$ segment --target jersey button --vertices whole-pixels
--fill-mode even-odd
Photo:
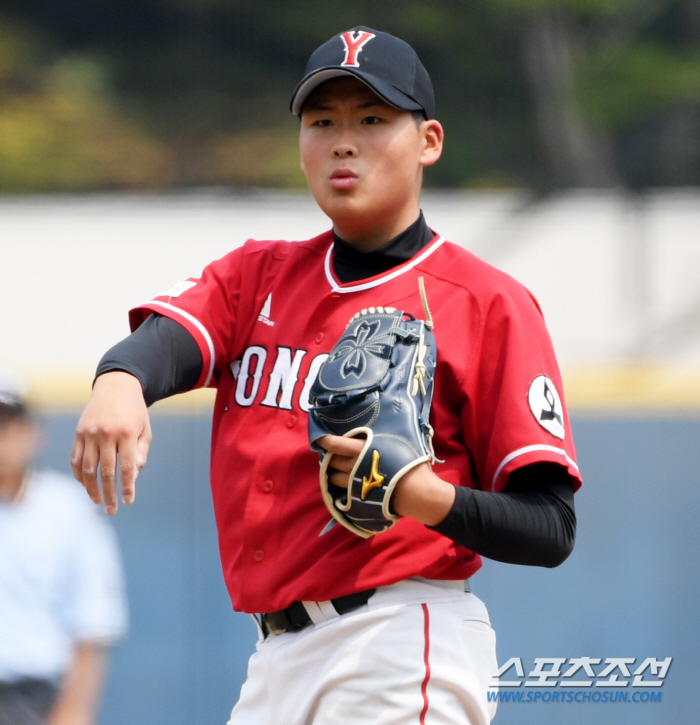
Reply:
[[[274,484],[272,480],[265,480],[262,485],[262,488],[263,492],[268,493],[272,492],[273,488],[274,488]]]
[[[263,550],[262,549],[258,549],[253,553],[253,557],[256,562],[261,562],[264,558],[265,555]]]
[[[318,344],[320,344],[324,338],[324,333],[323,331],[319,331],[315,338],[315,342]]]
[[[292,414],[288,418],[286,423],[287,427],[291,428],[295,426],[297,419],[297,418],[296,414]]]

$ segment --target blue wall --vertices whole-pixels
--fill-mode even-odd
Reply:
[[[700,420],[659,418],[599,419],[574,416],[574,432],[585,485],[577,497],[578,543],[570,559],[555,571],[518,567],[488,562],[472,582],[475,592],[487,602],[498,637],[499,663],[519,656],[528,675],[536,657],[599,657],[674,658],[658,704],[501,704],[495,723],[502,725],[539,725],[689,723],[698,719],[693,694],[700,679],[697,618],[700,611],[700,581],[698,575],[698,519],[700,507],[697,466]],[[207,478],[210,421],[206,417],[157,414],[153,416],[154,441],[148,465],[139,478],[136,505],[122,509],[113,520],[121,544],[129,589],[131,628],[129,637],[115,650],[99,725],[224,725],[245,676],[245,664],[257,636],[249,616],[232,613],[221,577]],[[66,472],[77,413],[47,416],[48,441],[42,463]]]

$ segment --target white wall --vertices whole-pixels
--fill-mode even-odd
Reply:
[[[244,194],[211,191],[191,194],[10,197],[0,200],[0,248],[5,265],[0,288],[0,362],[25,371],[32,379],[89,379],[104,350],[128,333],[126,310],[199,270],[209,261],[224,254],[250,237],[304,239],[325,230],[330,224],[307,194],[256,193]],[[636,200],[621,193],[573,192],[535,203],[526,193],[427,192],[422,203],[429,224],[453,242],[460,244],[524,282],[541,302],[563,368],[573,370],[638,365],[700,371],[700,190],[655,193]]]

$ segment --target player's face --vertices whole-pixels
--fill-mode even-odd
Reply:
[[[333,79],[319,86],[306,103],[301,116],[300,142],[301,164],[313,196],[320,207],[332,220],[338,236],[363,249],[376,248],[402,231],[418,218],[423,167],[438,160],[442,147],[442,129],[438,121],[428,121],[418,124],[410,113],[388,105],[358,79],[346,77]]]

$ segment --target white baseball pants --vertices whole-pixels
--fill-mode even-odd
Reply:
[[[318,622],[298,632],[261,637],[248,665],[248,677],[227,725],[488,725],[495,714],[496,704],[486,701],[489,683],[497,668],[494,635],[485,605],[474,594],[463,592],[463,582],[441,582],[417,578],[379,589],[366,605],[346,614]]]

